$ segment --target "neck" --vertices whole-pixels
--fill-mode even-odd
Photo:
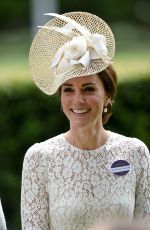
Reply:
[[[70,128],[70,129],[65,135],[66,140],[71,144],[76,147],[85,150],[93,150],[98,148],[106,143],[108,139],[108,134],[106,130],[103,127],[99,128],[99,126],[96,130],[96,128],[92,129],[88,129],[78,128],[74,129]]]

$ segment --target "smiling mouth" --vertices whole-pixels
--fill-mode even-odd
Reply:
[[[76,114],[84,114],[90,111],[90,109],[71,109],[72,112]]]

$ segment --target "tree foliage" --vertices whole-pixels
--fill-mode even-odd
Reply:
[[[85,11],[93,13],[99,16],[105,20],[110,23],[114,21],[135,22],[140,22],[145,23],[144,21],[144,17],[148,18],[146,14],[145,16],[142,12],[146,12],[144,11],[147,10],[148,0],[144,0],[142,4],[141,5],[141,10],[138,6],[138,10],[137,12],[137,7],[141,1],[139,0],[128,0],[124,1],[116,0],[80,0],[71,1],[65,0],[58,0],[59,9],[60,13],[63,13],[73,11]],[[0,24],[1,28],[12,28],[29,26],[32,12],[31,11],[31,0],[13,0],[15,1],[8,0],[4,0],[6,1],[1,1],[0,6]],[[51,12],[51,9],[47,9],[47,12]],[[142,18],[143,16],[143,21],[141,20]]]

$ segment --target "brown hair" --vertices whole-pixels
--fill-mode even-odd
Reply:
[[[117,75],[113,67],[111,66],[113,65],[109,65],[108,67],[101,72],[100,72],[97,74],[102,82],[105,90],[108,95],[111,99],[111,101],[108,105],[107,107],[107,111],[105,114],[103,111],[102,119],[103,125],[107,123],[109,119],[112,114],[112,103],[114,102],[115,94],[116,96],[117,80]]]

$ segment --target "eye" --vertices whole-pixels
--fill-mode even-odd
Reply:
[[[62,89],[62,92],[73,92],[73,89],[70,87],[66,87]]]
[[[91,92],[95,91],[95,88],[91,86],[88,86],[84,88],[84,91],[87,92]]]

